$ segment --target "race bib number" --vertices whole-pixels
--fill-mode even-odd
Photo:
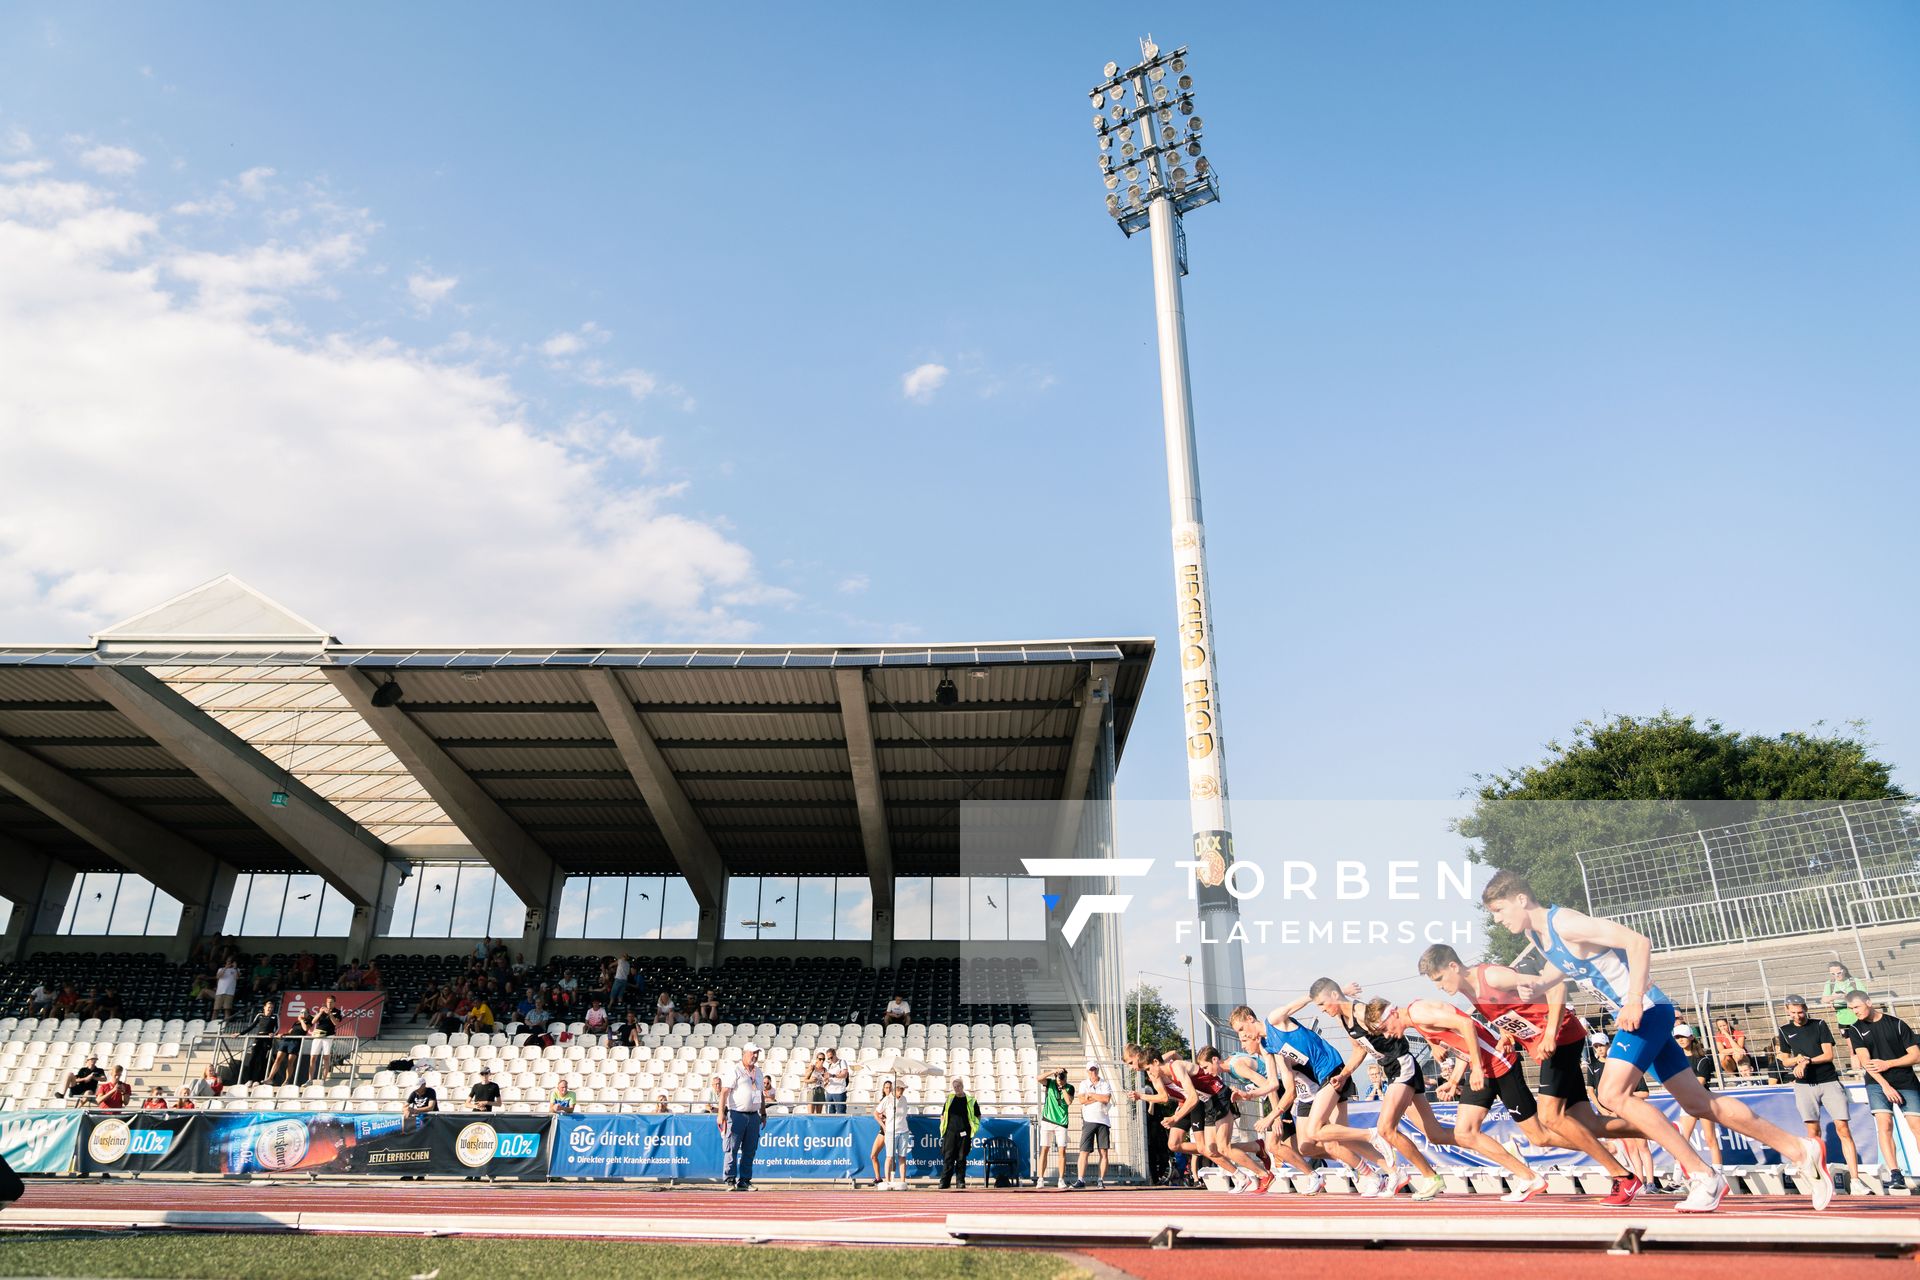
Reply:
[[[1529,1042],[1543,1034],[1536,1025],[1517,1013],[1507,1012],[1492,1020],[1489,1024],[1496,1030],[1510,1034],[1518,1041]]]

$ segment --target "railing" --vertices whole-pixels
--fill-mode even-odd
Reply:
[[[266,1041],[266,1058],[269,1066],[274,1053],[274,1045],[286,1037],[276,1033],[253,1034],[218,1031],[203,1031],[187,1039],[184,1069],[190,1081],[198,1078],[195,1068],[201,1049],[206,1048],[210,1064],[234,1057],[244,1064],[248,1061],[255,1041]],[[347,1080],[333,1082],[354,1085],[361,1083],[359,1053],[365,1041],[357,1036],[341,1033],[327,1038],[332,1044],[334,1050],[325,1056],[331,1059],[331,1068],[347,1067],[349,1073]],[[310,1064],[309,1037],[295,1037],[301,1045],[301,1057]],[[309,1078],[308,1083],[322,1083]]]
[[[1886,876],[1621,912],[1614,918],[1652,939],[1655,950],[1665,951],[1854,929],[1858,927],[1920,921],[1920,871]]]

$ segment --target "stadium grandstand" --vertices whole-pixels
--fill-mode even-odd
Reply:
[[[716,1064],[757,1038],[782,1102],[810,1106],[809,1063],[830,1048],[859,1067],[903,1057],[970,1079],[988,1115],[1030,1113],[1040,1066],[1117,1060],[1122,973],[1118,930],[1099,919],[1069,953],[1042,898],[1072,883],[962,874],[962,806],[1045,803],[1060,816],[1048,853],[1109,854],[1111,784],[1154,652],[1151,639],[900,646],[352,647],[231,577],[215,580],[74,645],[0,647],[0,1103],[15,1109],[62,1105],[70,1074],[91,1056],[129,1075],[136,1104],[158,1085],[172,1098],[214,1067],[227,1084],[204,1108],[390,1110],[421,1080],[461,1099],[484,1068],[502,1088],[503,1110],[540,1110],[563,1077],[585,1112],[703,1108]],[[344,1017],[330,1053],[272,1070],[278,1032],[242,1038],[264,1003],[294,992],[379,993],[381,1029],[360,1037]],[[909,1101],[938,1100],[946,1081],[905,1075]],[[870,1103],[877,1072],[854,1070],[849,1104]]]

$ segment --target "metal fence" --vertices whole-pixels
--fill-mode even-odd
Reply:
[[[1652,938],[1656,949],[1667,950],[1782,937],[1920,920],[1920,807],[1909,801],[1887,800],[1829,805],[1656,839],[1588,851],[1577,855],[1590,906],[1595,913],[1616,918]]]

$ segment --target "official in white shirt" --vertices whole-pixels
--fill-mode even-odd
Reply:
[[[1089,1153],[1097,1155],[1097,1186],[1104,1187],[1111,1146],[1111,1109],[1113,1098],[1112,1083],[1105,1079],[1097,1061],[1087,1061],[1086,1077],[1079,1089],[1083,1123],[1074,1189],[1084,1189]]]
[[[764,1119],[772,1099],[767,1077],[759,1064],[760,1046],[750,1042],[744,1046],[740,1062],[724,1064],[713,1081],[717,1118],[726,1152],[723,1175],[731,1191],[752,1191],[752,1168]]]

